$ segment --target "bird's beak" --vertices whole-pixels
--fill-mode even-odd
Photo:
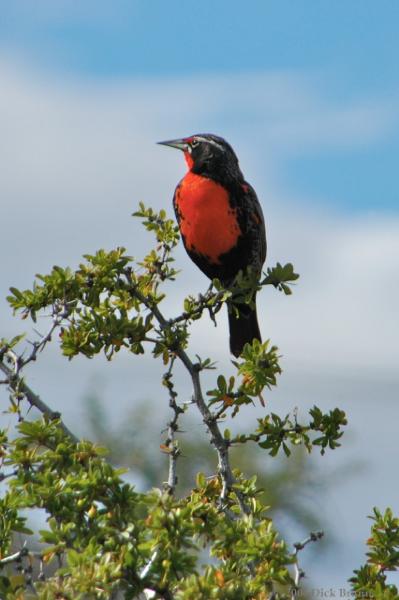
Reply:
[[[188,150],[188,146],[187,142],[183,139],[178,139],[174,140],[164,141],[158,142],[158,144],[172,147],[183,151],[187,151]]]

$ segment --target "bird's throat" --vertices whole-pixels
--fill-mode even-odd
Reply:
[[[184,152],[184,157],[187,164],[189,171],[193,166],[194,162],[192,157],[190,153],[187,151],[188,152]]]

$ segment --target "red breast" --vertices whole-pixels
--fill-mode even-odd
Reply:
[[[177,210],[180,216],[180,228],[187,250],[206,256],[211,263],[220,264],[220,256],[228,251],[237,244],[237,239],[241,234],[241,230],[237,221],[236,211],[230,205],[228,192],[223,186],[212,180],[189,171],[183,179],[176,191],[175,201]]]

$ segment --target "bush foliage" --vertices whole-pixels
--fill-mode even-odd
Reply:
[[[281,452],[290,457],[292,448],[301,445],[309,452],[319,450],[321,454],[339,447],[346,420],[345,413],[336,407],[326,413],[313,406],[306,421],[300,422],[295,411],[282,417],[266,409],[255,430],[234,435],[224,425],[225,418],[237,415],[243,405],[259,401],[274,387],[281,372],[278,349],[269,340],[248,345],[235,363],[235,376],[217,375],[214,387],[204,395],[201,384],[202,371],[215,368],[211,357],[191,356],[189,345],[190,323],[209,314],[213,320],[227,300],[237,304],[250,301],[254,287],[271,286],[288,295],[298,277],[291,264],[269,268],[259,283],[249,273],[240,275],[234,287],[226,290],[217,279],[205,294],[185,298],[182,312],[172,318],[162,313],[163,285],[177,276],[172,253],[179,239],[177,226],[162,210],[158,213],[141,205],[136,214],[156,237],[155,247],[140,262],[127,255],[123,248],[86,255],[76,271],[55,266],[49,275],[38,275],[32,290],[12,289],[8,301],[15,312],[34,321],[42,313],[51,315],[50,331],[24,350],[21,336],[0,342],[0,366],[9,395],[9,412],[16,415],[16,431],[0,432],[1,479],[4,492],[0,501],[0,595],[7,600],[38,598],[45,600],[60,599],[158,598],[184,600],[294,598],[299,594],[303,573],[300,567],[300,553],[308,543],[317,541],[323,535],[318,532],[290,547],[275,529],[269,511],[260,498],[256,474],[240,472],[231,465],[230,448],[245,444],[255,444],[272,459]],[[137,356],[149,351],[166,366],[162,382],[171,413],[162,450],[169,458],[168,482],[147,493],[138,493],[125,480],[122,470],[110,466],[105,449],[87,440],[78,440],[61,419],[29,386],[24,377],[24,370],[57,335],[62,353],[70,360],[80,354],[90,358],[101,352],[111,361],[121,349]],[[180,498],[175,494],[179,462],[178,419],[187,406],[179,403],[173,380],[175,362],[182,362],[193,386],[193,410],[198,410],[219,464],[211,478],[199,472],[188,493]],[[388,510],[384,515],[375,510],[367,565],[356,571],[351,581],[355,594],[366,593],[375,598],[397,598],[397,590],[386,582],[386,573],[399,566],[399,523]],[[26,525],[27,510],[45,513],[45,529],[31,532]],[[42,412],[41,420],[31,420],[27,409],[33,405]],[[25,539],[24,545],[16,545],[18,531]]]

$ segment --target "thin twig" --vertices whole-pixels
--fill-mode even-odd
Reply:
[[[15,562],[19,562],[23,558],[29,555],[30,556],[41,559],[43,554],[39,551],[34,551],[30,550],[27,546],[27,541],[25,540],[21,549],[13,554],[0,559],[0,564],[1,566]]]
[[[75,436],[63,422],[60,413],[52,410],[24,381],[20,375],[15,375],[15,371],[1,361],[0,362],[0,369],[6,376],[9,389],[15,393],[23,395],[31,406],[36,408],[51,420],[59,419],[60,426],[63,431],[74,443],[78,443],[79,439]],[[5,354],[9,356],[10,351]]]
[[[205,310],[208,310],[212,322],[216,325],[215,315],[221,308],[223,304],[222,300],[225,293],[225,290],[213,293],[211,293],[212,288],[212,284],[204,295],[200,294],[196,302],[197,304],[192,311],[185,311],[178,316],[168,321],[169,325],[173,325],[182,322],[200,318]],[[209,305],[209,301],[213,300],[212,305]]]
[[[53,334],[56,329],[60,326],[62,321],[68,316],[69,312],[67,309],[62,310],[62,309],[58,304],[53,306],[53,315],[52,324],[48,332],[43,336],[41,338],[40,342],[37,341],[32,343],[32,350],[26,359],[20,359],[19,364],[20,369],[24,367],[29,363],[36,360],[37,354],[43,350],[48,342],[50,342]]]
[[[149,600],[153,598],[157,595],[165,600],[173,600],[173,597],[169,589],[162,588],[158,587],[151,583],[150,585],[151,587],[146,588],[143,590],[146,598]],[[139,577],[142,581],[147,577],[159,555],[159,550],[160,549],[156,548],[153,553],[150,559],[140,573]]]
[[[25,382],[20,373],[23,368],[31,362],[36,361],[38,353],[42,351],[51,339],[55,330],[60,326],[63,320],[67,318],[70,313],[70,309],[67,302],[55,302],[52,307],[52,324],[47,334],[43,335],[40,341],[32,343],[32,351],[24,360],[23,356],[18,356],[12,349],[5,347],[0,349],[0,369],[6,376],[6,380],[1,381],[8,386],[9,390],[17,395],[18,401],[21,396],[25,398],[31,406],[36,408],[51,420],[59,419],[61,429],[73,442],[78,443],[79,439],[68,429],[61,419],[61,413],[52,410]],[[14,366],[12,368],[5,364],[4,357]]]
[[[29,554],[29,551],[25,543],[23,547],[17,552],[13,554],[0,559],[0,565],[2,566],[15,562],[19,561],[20,559]]]
[[[159,552],[158,548],[156,549],[155,549],[150,559],[140,573],[140,579],[144,579],[148,574],[155,562],[158,556]]]
[[[298,560],[298,553],[306,547],[309,543],[319,541],[324,535],[324,531],[320,531],[316,532],[311,532],[309,536],[301,542],[294,543],[294,556],[295,560],[294,564],[295,574],[294,580],[295,584],[292,590],[291,595],[292,600],[296,600],[298,593],[300,580],[305,577],[305,572],[299,567]]]
[[[177,460],[180,454],[180,450],[177,442],[175,438],[175,434],[178,429],[178,417],[185,411],[177,404],[176,400],[177,396],[172,379],[172,371],[175,360],[175,355],[171,358],[168,371],[164,374],[163,381],[169,392],[169,405],[173,412],[173,416],[168,423],[168,431],[165,446],[168,448],[169,464],[168,480],[166,485],[168,492],[172,495],[174,492],[177,481]]]

